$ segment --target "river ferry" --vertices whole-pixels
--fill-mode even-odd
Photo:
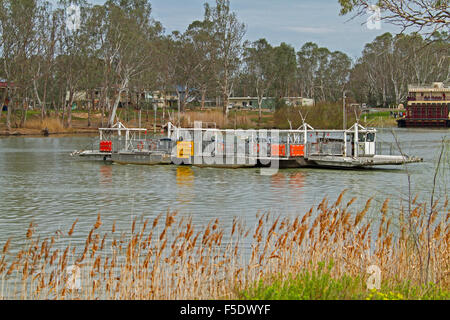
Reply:
[[[366,128],[357,123],[345,130],[331,130],[315,129],[306,123],[295,130],[223,130],[215,128],[202,128],[200,124],[193,128],[184,128],[178,127],[169,122],[167,126],[167,136],[160,138],[148,135],[146,129],[138,128],[127,128],[120,123],[111,128],[99,128],[100,136],[97,148],[76,151],[71,154],[85,159],[98,160],[122,164],[134,164],[157,165],[163,164],[188,165],[203,167],[237,168],[254,167],[298,168],[305,167],[354,168],[363,168],[387,165],[401,165],[407,163],[422,162],[422,158],[401,154],[393,154],[391,145],[389,154],[384,153],[376,137],[378,131],[374,128]]]

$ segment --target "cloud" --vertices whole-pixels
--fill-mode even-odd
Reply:
[[[305,27],[299,26],[297,27],[287,27],[283,28],[286,30],[293,31],[299,33],[304,33],[321,34],[325,34],[332,33],[336,31],[336,29],[334,29],[326,27]]]

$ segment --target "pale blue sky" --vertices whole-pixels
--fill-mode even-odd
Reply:
[[[368,16],[346,22],[351,16],[339,16],[340,5],[337,0],[231,0],[231,7],[241,21],[247,25],[247,32],[245,38],[252,41],[265,37],[272,45],[278,45],[282,42],[286,42],[299,50],[302,45],[309,41],[314,42],[331,50],[339,50],[354,58],[359,57],[365,44],[372,41],[375,37],[385,32],[394,32],[398,30],[392,26],[382,22],[379,30],[371,30],[362,24]],[[153,17],[162,23],[168,33],[175,30],[184,31],[191,21],[203,19],[203,5],[206,0],[151,0]],[[87,0],[93,4],[102,4],[106,0]],[[207,0],[211,5],[215,0]]]

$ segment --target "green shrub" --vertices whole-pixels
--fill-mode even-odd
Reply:
[[[280,274],[265,283],[262,280],[254,286],[240,292],[238,298],[246,300],[448,300],[450,297],[449,291],[430,283],[428,286],[424,287],[411,286],[410,282],[393,284],[392,281],[382,283],[381,290],[368,290],[363,279],[358,277],[343,276],[337,279],[331,277],[331,271],[333,267],[333,262],[330,262],[325,268],[325,263],[320,262],[313,272],[305,271],[300,274],[294,275],[290,275],[283,281]]]
[[[305,121],[313,127],[323,129],[342,129],[343,121],[342,104],[332,103],[318,103],[314,106],[302,107],[285,106],[277,108],[274,114],[274,123],[278,128],[289,129],[289,121],[291,121],[293,129],[297,129],[302,123],[300,111],[305,118]],[[353,111],[347,109],[347,126],[349,127],[354,123],[356,119]]]

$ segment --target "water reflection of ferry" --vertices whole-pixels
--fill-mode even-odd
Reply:
[[[176,169],[176,203],[184,205],[188,205],[196,198],[194,187],[194,183],[195,179],[194,172],[192,168],[187,166],[178,166]]]
[[[100,184],[105,185],[111,185],[112,183],[112,169],[111,165],[107,165],[102,165],[100,168]]]

